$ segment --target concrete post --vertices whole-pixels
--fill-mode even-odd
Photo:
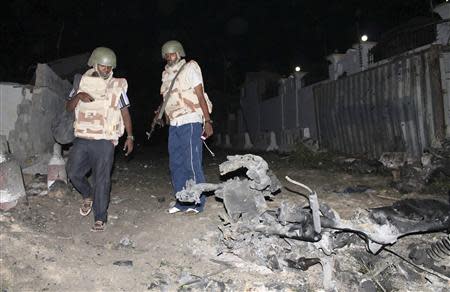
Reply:
[[[253,148],[253,144],[252,143],[248,132],[245,132],[244,135],[244,149],[251,149]]]
[[[48,165],[48,169],[47,182],[48,189],[50,189],[51,185],[57,181],[62,181],[67,184],[67,175],[65,166],[65,162],[61,154],[61,145],[57,143],[55,143],[53,147],[53,155],[50,160]]]
[[[446,45],[450,44],[450,22],[446,21],[448,22],[438,23],[436,28],[437,32],[437,37],[436,42],[439,44]],[[444,20],[449,19],[450,17],[450,4],[449,2],[445,2],[439,5],[438,5],[434,8],[434,12],[440,15],[440,17]]]
[[[220,133],[216,134],[214,134],[215,141],[215,145],[220,147],[222,144],[222,134]]]
[[[329,79],[332,80],[337,80],[339,76],[343,73],[342,71],[342,67],[339,63],[339,62],[342,58],[345,55],[343,54],[334,53],[330,55],[325,58],[330,62],[329,69]]]
[[[296,120],[296,127],[299,128],[300,126],[300,118],[299,103],[300,105],[299,97],[298,93],[299,89],[303,87],[303,79],[306,75],[309,72],[305,72],[299,71],[301,72],[296,72],[294,73],[295,79],[295,94]]]
[[[274,151],[279,149],[279,147],[276,140],[276,135],[272,130],[270,133],[270,141],[269,145],[266,150],[267,151]]]
[[[230,138],[229,134],[225,134],[225,143],[224,147],[227,148],[231,148],[232,146],[230,142]]]

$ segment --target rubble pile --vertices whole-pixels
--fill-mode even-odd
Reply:
[[[438,191],[446,192],[450,190],[450,160],[450,140],[444,140],[440,148],[430,148],[424,151],[419,161],[408,159],[403,152],[399,152],[385,153],[380,157],[380,161],[386,168],[392,172],[393,178],[393,186],[401,192],[406,193],[423,190],[432,184],[438,185]]]
[[[310,267],[319,265],[322,271],[320,287],[326,290],[359,291],[384,291],[400,289],[405,287],[416,288],[430,287],[439,291],[448,286],[450,278],[449,268],[450,260],[436,261],[428,256],[430,248],[442,258],[446,258],[450,252],[449,239],[445,239],[428,247],[420,248],[407,259],[390,250],[399,238],[408,235],[450,231],[450,206],[447,202],[435,200],[417,200],[409,199],[396,202],[390,206],[365,210],[357,208],[353,217],[347,220],[341,219],[338,213],[326,204],[318,201],[317,194],[308,187],[287,177],[287,180],[306,189],[308,193],[309,205],[303,205],[284,200],[275,208],[268,208],[265,198],[272,198],[281,188],[279,181],[270,171],[267,164],[261,157],[248,154],[244,155],[229,156],[227,161],[218,166],[222,175],[233,173],[242,168],[246,171],[244,177],[235,177],[219,184],[195,184],[191,181],[185,189],[176,195],[179,200],[193,202],[198,200],[203,191],[213,192],[215,196],[223,201],[227,214],[221,214],[222,223],[219,227],[221,234],[221,244],[218,248],[218,254],[233,254],[244,260],[268,268],[274,272],[289,271],[307,271]],[[304,273],[299,275],[308,278],[308,274]]]

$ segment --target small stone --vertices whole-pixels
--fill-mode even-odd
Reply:
[[[129,260],[119,260],[114,262],[113,261],[113,265],[120,266],[133,266],[133,261]]]
[[[130,248],[135,248],[136,244],[131,240],[130,240],[128,236],[124,236],[119,242],[119,244],[121,247]]]
[[[15,201],[9,202],[0,203],[0,210],[5,211],[7,211],[13,208],[17,205],[17,200],[13,200]]]

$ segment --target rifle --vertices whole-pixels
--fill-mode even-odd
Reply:
[[[182,65],[177,73],[171,82],[170,86],[167,92],[164,96],[162,102],[158,108],[157,113],[153,119],[151,126],[150,131],[146,131],[147,139],[149,140],[157,124],[158,125],[163,128],[165,124],[163,118],[163,117],[167,103],[170,97],[171,92],[176,79],[184,67],[187,63],[187,62]]]
[[[164,115],[159,113],[163,113],[163,111],[161,111],[161,108],[165,107],[164,100],[159,106],[154,117],[152,121],[151,127],[149,131],[146,131],[147,139],[149,140],[157,125],[161,127],[161,128],[164,127],[165,123],[162,117]]]

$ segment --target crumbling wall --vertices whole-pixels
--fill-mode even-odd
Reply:
[[[51,123],[57,113],[63,110],[66,97],[71,89],[71,84],[67,81],[60,78],[45,64],[38,64],[36,71],[36,80],[35,85],[32,89],[32,93],[31,100],[26,98],[17,106],[17,118],[14,125],[14,129],[9,132],[8,140],[11,152],[22,164],[27,158],[38,155],[51,152],[54,142],[51,130]]]

